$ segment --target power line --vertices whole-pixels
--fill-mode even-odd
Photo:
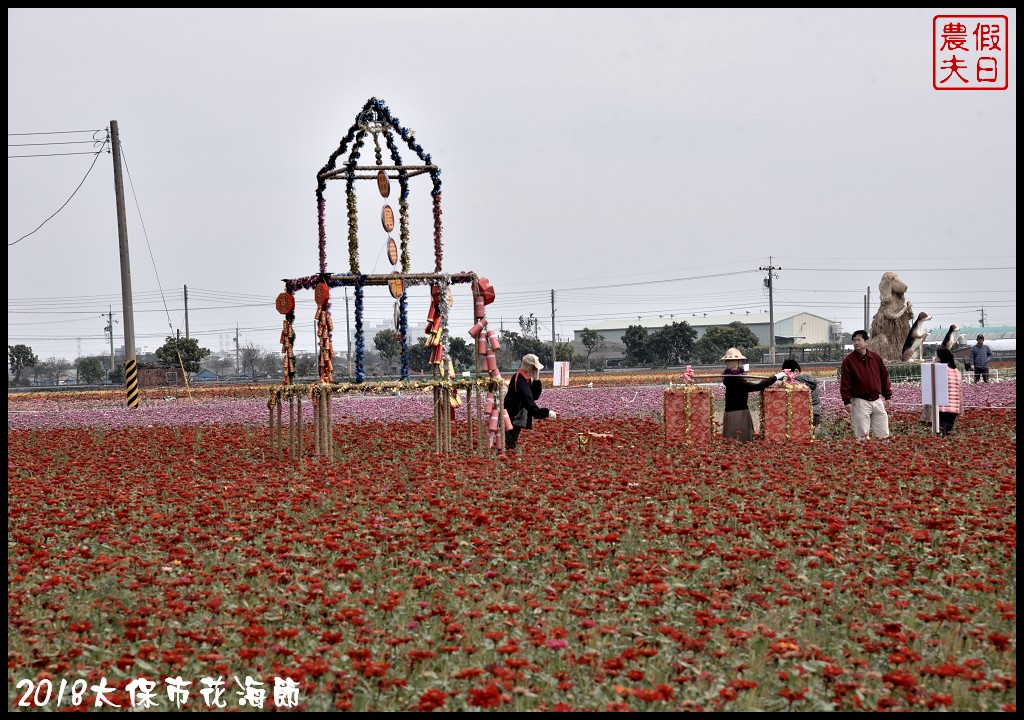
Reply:
[[[105,128],[90,130],[59,131],[45,132],[10,133],[6,135],[9,137],[34,136],[39,135],[52,135],[65,134],[86,133],[90,133],[94,135],[97,133],[104,132]]]
[[[9,247],[19,243],[39,230],[50,220],[62,211],[70,202],[77,193],[91,173],[99,157],[102,153],[104,148],[102,146],[100,150],[94,153],[94,158],[84,177],[68,199],[50,216],[40,224],[37,228],[15,241],[9,243]]]
[[[83,152],[49,153],[43,154],[32,154],[8,155],[8,159],[23,158],[50,157],[81,155],[98,155],[103,153],[102,149],[97,151]]]
[[[69,141],[53,142],[31,143],[9,143],[7,147],[47,146],[52,145],[88,144],[94,144],[95,140],[83,140],[81,141]]]

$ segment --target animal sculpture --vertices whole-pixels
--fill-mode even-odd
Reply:
[[[885,272],[879,283],[879,308],[872,321],[870,332],[869,348],[880,355],[887,362],[899,362],[902,358],[902,349],[915,315],[910,301],[906,299],[907,286],[895,272]]]
[[[932,318],[927,312],[920,312],[911,327],[904,342],[901,357],[904,362],[912,362],[920,349],[927,334],[927,330],[924,327],[924,323]]]
[[[957,345],[962,338],[962,336],[958,335],[959,327],[957,324],[951,324],[940,346],[945,348],[951,350]]]

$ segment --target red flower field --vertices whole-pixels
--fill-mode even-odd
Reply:
[[[334,458],[313,457],[311,430],[304,459],[278,458],[268,439],[265,394],[251,397],[256,421],[112,426],[19,422],[9,395],[8,474],[8,638],[9,709],[94,709],[98,695],[128,710],[143,696],[138,678],[155,683],[154,710],[251,709],[247,682],[266,688],[265,709],[384,711],[1016,711],[1016,404],[964,413],[950,439],[923,432],[914,410],[896,413],[892,439],[859,444],[839,430],[811,444],[714,442],[696,446],[668,444],[657,413],[577,415],[535,425],[515,455],[435,455],[430,419],[341,421],[333,426]],[[295,686],[298,695],[275,697],[275,684]],[[609,435],[580,445],[580,432]],[[190,694],[168,693],[183,682]]]

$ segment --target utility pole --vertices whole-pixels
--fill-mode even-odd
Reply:
[[[234,338],[235,345],[236,349],[236,375],[240,375],[240,360],[239,337],[239,332],[238,325],[236,322],[236,334]]]
[[[985,313],[983,305],[982,308],[977,312],[980,312],[981,316],[980,317],[980,323],[981,327],[985,327]]]
[[[110,371],[113,372],[115,368],[114,343],[113,338],[113,327],[112,306],[108,306],[108,313],[107,315],[108,323],[105,330],[109,335],[110,341]]]
[[[767,271],[767,277],[763,283],[768,290],[769,294],[769,330],[770,334],[769,343],[769,362],[774,366],[776,362],[775,335],[773,295],[773,279],[779,276],[774,271],[783,269],[772,265],[772,258],[770,255],[769,262],[769,266],[758,268],[763,271]]]
[[[551,289],[551,303],[552,311],[551,309],[552,331],[552,372],[554,372],[554,365],[557,360],[557,350],[555,324],[555,290]]]
[[[189,330],[188,307],[188,299],[187,284],[184,287],[184,298],[185,320],[185,335],[186,339],[189,339]]]
[[[121,281],[125,342],[125,375],[127,406],[131,408],[139,407],[138,375],[135,342],[132,296],[128,242],[122,173],[119,134],[117,120],[112,120],[110,124],[112,156],[113,160],[120,260]]]
[[[863,328],[865,332],[869,332],[870,322],[869,318],[870,316],[870,298],[871,290],[870,286],[867,286],[866,291],[864,309],[864,324]]]

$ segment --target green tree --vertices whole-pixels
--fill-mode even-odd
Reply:
[[[672,323],[654,332],[647,338],[646,346],[648,361],[665,367],[678,364],[685,359],[689,359],[694,349],[697,332],[686,321]]]
[[[179,366],[179,353],[181,358],[181,364],[186,372],[193,373],[199,372],[202,368],[202,360],[211,354],[211,350],[200,347],[197,338],[175,338],[167,335],[165,344],[157,349],[155,353],[158,359]]]
[[[57,385],[61,376],[70,366],[69,362],[63,358],[51,357],[50,359],[39,362],[33,367],[34,375],[34,379],[37,383]]]
[[[95,357],[81,357],[76,360],[75,367],[78,374],[78,382],[93,385],[102,383],[106,375],[106,371],[101,360]]]
[[[627,366],[634,367],[646,364],[650,362],[650,355],[648,345],[648,330],[642,326],[636,325],[628,326],[623,334],[622,341],[626,348],[624,361]]]
[[[570,365],[576,360],[576,348],[572,342],[559,342],[557,345],[557,357],[558,361],[565,361],[570,363]],[[545,357],[550,359],[550,354]],[[541,361],[546,363],[546,359]]]
[[[114,385],[115,384],[124,385],[126,381],[124,365],[122,364],[115,364],[114,369],[108,372],[108,377]]]
[[[391,329],[385,329],[378,332],[374,337],[374,345],[380,357],[385,370],[390,369],[394,359],[400,356],[401,348],[398,333]]]
[[[263,366],[263,360],[265,353],[263,348],[249,341],[241,350],[240,354],[242,374],[247,376],[253,380],[260,378],[260,370]]]
[[[695,343],[694,351],[699,361],[704,364],[716,364],[730,347],[737,347],[747,358],[760,357],[754,351],[760,347],[760,341],[756,334],[740,321],[736,321],[723,326],[714,326],[707,329],[702,337]]]
[[[539,339],[539,321],[532,312],[529,316],[520,315],[519,322],[523,337]]]
[[[315,355],[307,352],[296,355],[296,373],[297,377],[312,377],[317,375],[317,359]]]
[[[9,353],[9,364],[11,372],[14,376],[12,383],[15,387],[22,384],[22,372],[27,368],[35,367],[39,362],[38,358],[33,352],[31,347],[23,344],[19,344],[12,346],[8,345]]]
[[[604,347],[604,336],[588,328],[584,328],[580,333],[579,339],[587,351],[585,358],[586,365],[589,370],[590,367],[590,360],[592,353]]]
[[[420,337],[415,344],[409,346],[407,354],[410,372],[425,373],[431,370],[430,361],[431,348],[426,347],[426,337]]]
[[[475,361],[474,350],[465,339],[458,337],[449,337],[449,348],[455,372],[471,371],[475,369]]]
[[[523,335],[510,331],[502,330],[498,332],[501,349],[498,354],[499,367],[505,370],[513,370],[518,368],[524,355],[529,354],[536,354],[543,364],[550,365],[550,346],[535,337]]]

